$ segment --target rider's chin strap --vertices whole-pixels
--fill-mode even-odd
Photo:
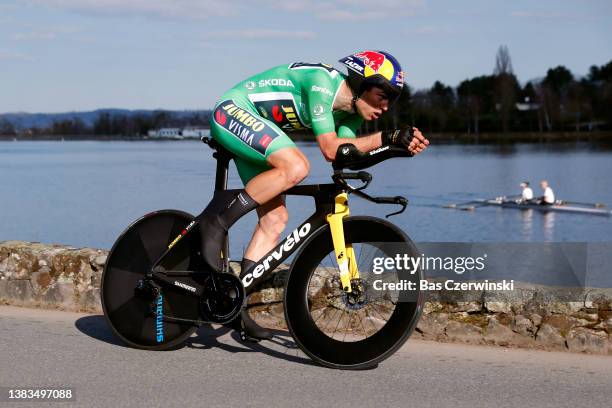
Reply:
[[[353,96],[351,103],[352,107],[352,108],[354,111],[354,113],[358,113],[356,105],[356,102],[358,98],[358,96]]]

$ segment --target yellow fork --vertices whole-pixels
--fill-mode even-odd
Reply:
[[[327,221],[330,226],[336,259],[340,272],[340,277],[343,289],[348,293],[352,292],[351,280],[359,278],[359,273],[353,248],[351,244],[346,245],[344,235],[343,222],[343,218],[349,216],[348,193],[340,193],[335,198],[334,212],[326,217]]]

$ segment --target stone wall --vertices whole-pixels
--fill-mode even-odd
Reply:
[[[446,342],[457,342],[605,354],[612,354],[612,290],[582,290],[581,296],[572,296],[572,301],[562,302],[558,299],[568,298],[568,289],[531,285],[518,285],[511,293],[501,294],[484,291],[476,296],[472,293],[469,300],[459,297],[452,301],[440,301],[441,293],[431,292],[425,305],[424,312],[413,337]],[[101,313],[99,286],[107,251],[101,250],[15,241],[0,242],[0,300],[1,304],[54,308],[65,310]],[[282,289],[286,280],[287,267],[276,270],[263,284],[263,288],[248,299],[251,311],[262,324],[275,327],[284,327]],[[231,265],[238,272],[238,264]]]
[[[76,248],[60,245],[48,245],[16,241],[2,241],[0,245],[0,302],[20,306],[33,306],[55,308],[72,311],[101,312],[99,290],[101,276],[107,255],[107,251],[85,248]]]

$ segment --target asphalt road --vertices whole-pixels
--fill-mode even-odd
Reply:
[[[333,370],[317,366],[295,349],[287,333],[281,333],[277,340],[247,346],[240,343],[235,335],[223,328],[201,328],[183,349],[164,352],[148,352],[125,347],[115,339],[102,316],[1,306],[0,311],[0,387],[68,387],[74,389],[76,401],[63,403],[29,402],[0,402],[0,406],[24,406],[135,407],[187,406],[210,407],[258,406],[375,407],[556,407],[612,407],[612,357],[460,345],[411,340],[395,355],[373,370],[355,372]]]

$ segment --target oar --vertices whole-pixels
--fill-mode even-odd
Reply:
[[[444,208],[455,209],[465,211],[470,211],[474,210],[477,206],[481,206],[486,205],[486,204],[485,200],[472,200],[474,201],[470,201],[462,203],[457,203],[449,204],[442,207]]]
[[[608,206],[604,203],[591,203],[577,202],[573,201],[559,200],[559,204],[563,205],[568,204],[578,205],[587,206],[591,206],[597,208],[604,208]]]

